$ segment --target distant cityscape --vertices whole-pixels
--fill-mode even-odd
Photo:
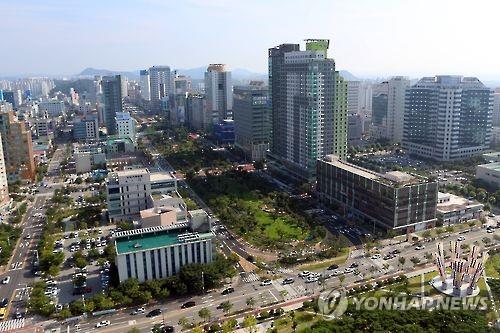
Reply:
[[[421,308],[431,317],[440,300],[454,296],[487,298],[488,307],[468,324],[494,331],[500,323],[495,305],[500,293],[499,236],[500,192],[500,88],[490,88],[477,77],[438,74],[416,79],[399,75],[380,80],[359,80],[337,64],[328,39],[307,39],[302,43],[286,43],[268,47],[268,75],[239,70],[236,78],[230,64],[208,63],[195,78],[171,64],[148,64],[136,73],[87,69],[77,76],[64,78],[35,77],[0,79],[0,198],[2,221],[0,232],[0,277],[5,285],[0,291],[0,331],[31,329],[42,325],[45,332],[85,332],[106,327],[106,332],[238,331],[295,332],[298,317],[312,317],[302,328],[313,332],[329,326],[319,308],[327,289],[354,297],[365,295],[388,297],[397,293],[434,300]],[[426,252],[425,248],[438,248],[438,252]]]

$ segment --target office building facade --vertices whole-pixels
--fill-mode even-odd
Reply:
[[[75,140],[82,141],[95,141],[99,139],[99,132],[98,119],[97,115],[89,114],[75,121],[74,120],[73,129],[73,136]]]
[[[480,154],[489,148],[491,136],[493,101],[493,92],[481,83],[477,78],[456,76],[424,77],[407,90],[404,123],[403,148],[414,155],[439,161],[457,160]]]
[[[172,82],[171,71],[169,66],[154,66],[149,69],[150,91],[150,100],[151,100],[153,109],[158,112],[162,112],[162,102],[172,94]]]
[[[402,172],[394,171],[381,174],[341,161],[333,155],[318,161],[317,184],[317,190],[322,200],[327,203],[337,203],[344,209],[348,218],[362,220],[370,224],[374,223],[385,229],[392,229],[400,233],[406,233],[430,228],[435,226],[436,220],[436,211],[438,188],[437,182],[419,178]]]
[[[147,70],[141,70],[140,73],[140,79],[139,83],[140,89],[140,94],[141,98],[148,101],[151,99],[150,84],[150,80],[149,71]]]
[[[107,76],[103,77],[101,82],[102,88],[104,108],[104,121],[108,136],[109,135],[116,135],[116,114],[123,112],[123,104],[122,87],[123,81],[121,75],[117,75],[115,76]]]
[[[268,100],[268,88],[264,86],[264,82],[252,82],[247,86],[236,86],[234,89],[234,99],[233,110],[235,137],[235,145],[244,151],[247,157],[253,161],[264,160],[269,149],[269,143],[271,126],[270,111]]]
[[[196,130],[201,130],[206,131],[210,129],[212,125],[212,114],[208,110],[206,106],[206,99],[205,95],[196,93],[188,93],[186,100],[186,122],[189,128]]]
[[[231,72],[227,70],[226,65],[222,64],[210,64],[205,73],[206,106],[209,112],[212,116],[212,124],[216,124],[221,122],[225,119],[232,119],[233,102],[232,81]]]
[[[135,140],[137,121],[131,116],[129,112],[123,112],[121,113],[117,113],[116,115],[116,119],[117,133],[118,137],[128,137],[132,139],[133,140]]]
[[[119,282],[134,278],[142,282],[154,279],[163,279],[178,274],[183,266],[194,263],[205,264],[212,262],[215,250],[213,242],[215,235],[211,232],[195,232],[186,224],[164,227],[154,227],[118,232],[115,235],[116,258],[115,262],[118,270]]]
[[[329,40],[306,40],[306,50],[301,51],[299,44],[285,44],[269,49],[269,92],[272,120],[270,155],[276,168],[281,170],[300,179],[313,180],[316,169],[316,160],[324,155],[335,154],[342,156],[344,149],[337,150],[333,147],[346,147],[346,128],[340,128],[340,119],[346,120],[347,114],[336,118],[336,85],[346,87],[337,78],[334,59],[326,57],[329,45]]]

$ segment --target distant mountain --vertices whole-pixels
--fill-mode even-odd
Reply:
[[[132,79],[140,77],[139,76],[139,71],[115,71],[104,69],[97,69],[89,67],[89,68],[84,69],[83,71],[76,75],[76,76],[80,77],[84,76],[85,77],[90,77],[98,75],[100,76],[115,75],[122,75]]]
[[[340,70],[339,72],[340,74],[345,80],[350,81],[359,81],[361,80],[348,71],[344,70]]]

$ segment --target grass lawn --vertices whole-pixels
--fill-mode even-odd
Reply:
[[[293,328],[293,320],[289,313],[282,317],[274,321],[274,326],[277,330],[278,333],[284,333],[299,332],[311,326],[322,317],[317,315],[312,312],[313,311],[309,312],[303,311],[298,310],[294,312],[294,316],[296,324],[297,325],[295,331]]]
[[[496,278],[500,278],[500,255],[496,254],[489,257],[486,263],[485,272],[486,270],[486,275],[487,277]]]
[[[324,260],[320,262],[308,264],[304,264],[299,267],[300,270],[306,270],[311,271],[316,270],[325,269],[331,265],[334,264],[341,265],[345,263],[348,257],[349,252],[349,248],[345,248],[341,251],[345,252],[341,255],[330,259]]]

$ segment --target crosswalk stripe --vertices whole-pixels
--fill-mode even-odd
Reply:
[[[25,323],[25,319],[23,318],[21,319],[16,319],[0,322],[0,332],[3,332],[16,329],[23,328]]]

